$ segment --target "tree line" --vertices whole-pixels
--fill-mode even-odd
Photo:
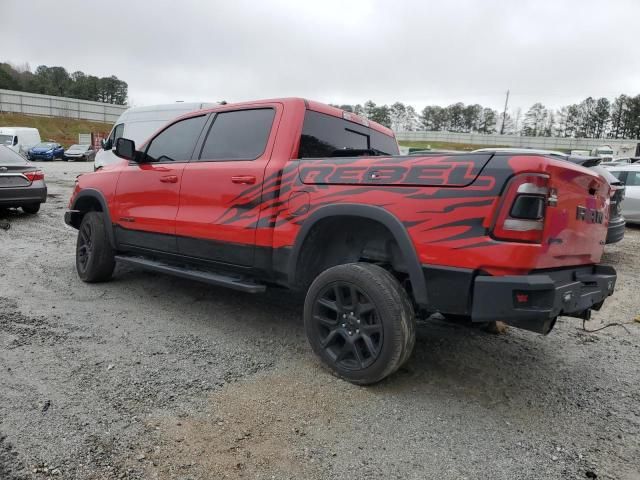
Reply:
[[[0,89],[16,90],[25,92],[73,98],[122,105],[126,105],[128,94],[128,84],[114,76],[100,78],[80,71],[69,73],[64,67],[40,65],[32,72],[28,64],[17,66],[6,63],[0,63]]]
[[[558,109],[547,108],[541,103],[536,103],[523,113],[521,109],[505,113],[477,104],[466,105],[460,102],[448,106],[428,105],[419,114],[413,106],[397,102],[391,105],[378,105],[370,100],[363,104],[349,105],[333,105],[342,109],[359,115],[398,131],[414,131],[421,130],[466,133],[480,133],[484,134],[501,133],[513,135],[567,137],[578,138],[610,138],[615,139],[640,138],[640,95],[632,96],[622,94],[611,101],[604,97],[596,99],[591,96],[579,103],[564,106]]]

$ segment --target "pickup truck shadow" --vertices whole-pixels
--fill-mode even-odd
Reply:
[[[410,360],[394,375],[368,390],[373,394],[403,394],[446,395],[448,401],[452,399],[476,402],[486,407],[512,403],[520,408],[534,405],[546,397],[555,395],[567,386],[558,380],[558,370],[565,372],[560,378],[580,378],[579,384],[589,384],[590,367],[577,361],[573,350],[584,348],[583,334],[576,329],[578,323],[570,319],[561,319],[553,332],[546,337],[512,328],[504,335],[493,335],[478,329],[434,319],[418,322],[416,347]],[[255,348],[269,352],[285,366],[298,364],[317,366],[306,340],[302,320],[303,298],[286,290],[270,289],[265,294],[253,295],[170,277],[157,277],[155,282],[147,282],[152,274],[120,266],[116,274],[117,283],[146,283],[159,292],[171,292],[168,307],[176,311],[176,322],[198,322],[200,329],[222,331],[235,340],[246,342]]]

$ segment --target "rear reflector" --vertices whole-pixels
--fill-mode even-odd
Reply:
[[[24,175],[31,182],[44,179],[44,172],[40,170],[34,170],[36,171],[25,172]]]

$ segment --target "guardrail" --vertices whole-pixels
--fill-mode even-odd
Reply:
[[[0,89],[0,113],[22,113],[20,114],[80,119],[106,123],[114,123],[120,115],[129,107],[125,106],[70,98],[44,95],[18,91]]]
[[[636,155],[636,150],[640,148],[640,139],[598,139],[576,138],[546,137],[533,137],[512,135],[484,134],[475,134],[423,131],[413,131],[409,132],[396,132],[397,140],[402,141],[412,141],[441,142],[476,145],[505,146],[510,147],[555,150],[589,150],[604,145],[610,145],[617,155]]]

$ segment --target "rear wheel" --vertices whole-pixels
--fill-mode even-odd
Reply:
[[[106,281],[111,278],[115,265],[114,253],[108,238],[103,219],[103,214],[100,212],[88,212],[84,216],[79,229],[78,234],[76,250],[76,266],[79,277],[84,281],[89,283]]]
[[[35,204],[24,205],[21,207],[24,212],[28,214],[35,214],[39,212],[40,208],[40,203],[33,203]]]
[[[405,290],[391,273],[376,265],[364,263],[356,263],[333,267],[320,274],[312,284],[306,297],[304,315],[306,334],[313,350],[328,367],[338,376],[353,383],[363,385],[376,383],[394,372],[409,358],[415,343],[415,317],[413,307]]]

